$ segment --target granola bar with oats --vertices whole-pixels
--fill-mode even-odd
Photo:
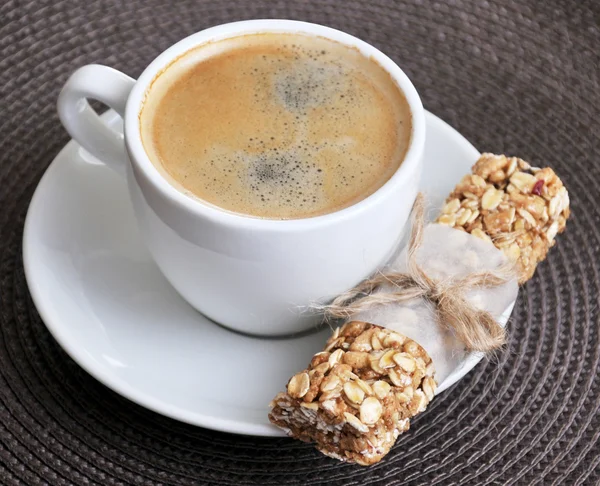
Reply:
[[[353,321],[337,329],[329,339],[324,350],[314,355],[307,369],[293,376],[288,383],[286,392],[278,394],[271,403],[270,420],[293,437],[308,442],[315,442],[318,450],[327,455],[345,461],[368,465],[378,462],[391,448],[400,434],[409,428],[410,418],[423,411],[434,396],[436,385],[433,364],[429,356],[419,344],[396,332],[371,324]]]
[[[549,168],[535,168],[520,158],[484,153],[474,165],[471,174],[464,177],[448,198],[437,222],[469,233],[480,238],[492,241],[495,246],[503,251],[516,264],[519,275],[519,283],[523,283],[532,277],[537,264],[545,258],[548,251],[555,243],[555,236],[563,231],[570,213],[568,192],[554,171]]]

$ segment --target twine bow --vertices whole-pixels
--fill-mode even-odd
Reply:
[[[405,302],[417,298],[425,299],[433,304],[439,323],[452,331],[468,350],[487,352],[498,348],[506,342],[505,330],[500,326],[489,312],[473,307],[465,297],[465,293],[476,288],[494,288],[506,283],[514,274],[513,266],[507,263],[492,271],[488,270],[474,273],[459,278],[440,280],[432,278],[417,264],[416,254],[423,241],[424,219],[424,208],[423,195],[419,194],[412,209],[412,227],[407,255],[407,269],[405,273],[396,272],[380,273],[338,296],[322,309],[327,317],[342,318],[348,319],[360,312],[375,306]],[[381,290],[383,286],[393,287],[392,291]]]

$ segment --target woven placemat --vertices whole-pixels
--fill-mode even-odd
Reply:
[[[178,484],[332,485],[597,484],[600,480],[600,384],[596,376],[600,355],[599,317],[600,275],[600,134],[599,129],[600,3],[590,0],[402,1],[196,1],[5,1],[0,4],[0,373],[0,482],[7,485]],[[24,279],[21,250],[23,224],[28,204],[41,175],[68,139],[56,116],[55,101],[60,88],[74,69],[89,62],[105,63],[136,77],[159,52],[189,34],[220,23],[239,19],[270,18],[300,19],[330,25],[365,39],[391,56],[410,75],[427,108],[456,127],[481,150],[518,155],[536,164],[555,167],[571,192],[573,216],[549,258],[521,293],[511,320],[511,338],[507,350],[482,363],[462,381],[436,399],[382,463],[369,468],[345,465],[319,455],[309,446],[286,439],[265,439],[230,435],[181,424],[136,406],[98,383],[68,358],[49,334],[33,306]]]

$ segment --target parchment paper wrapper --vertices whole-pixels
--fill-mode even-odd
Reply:
[[[431,358],[435,369],[435,378],[439,386],[456,369],[465,358],[467,353],[463,344],[455,338],[451,331],[438,322],[432,304],[420,299],[415,299],[406,303],[381,305],[354,316],[351,320],[358,320],[381,326],[399,332],[420,344],[427,352]],[[417,262],[431,278],[440,279],[462,277],[470,273],[496,269],[505,261],[505,255],[492,244],[465,232],[439,224],[430,224],[425,227],[423,241],[416,254]],[[501,324],[500,317],[516,299],[518,290],[518,282],[514,279],[496,288],[472,290],[464,295],[474,307],[487,311]],[[406,271],[407,252],[405,247],[383,271]],[[379,290],[384,292],[393,290],[390,285]]]

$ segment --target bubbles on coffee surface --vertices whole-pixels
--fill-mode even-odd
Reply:
[[[231,201],[246,207],[267,209],[272,207],[287,208],[286,212],[290,214],[315,210],[323,203],[324,196],[323,187],[323,170],[306,154],[303,145],[298,145],[285,150],[272,149],[256,154],[251,154],[241,151],[233,156],[225,155],[212,157],[210,173],[220,172],[219,177],[210,178],[208,171],[198,174],[203,178],[206,191],[217,191],[228,195]]]
[[[352,150],[353,144],[351,140],[342,138],[336,141],[311,144],[302,140],[284,149],[276,147],[266,148],[258,152],[255,147],[264,145],[264,140],[253,138],[249,142],[253,144],[253,154],[243,150],[232,154],[212,150],[210,157],[210,170],[200,169],[197,175],[199,180],[203,180],[204,192],[222,195],[222,200],[232,205],[249,208],[267,213],[275,208],[291,217],[297,214],[318,214],[323,206],[331,203],[331,194],[338,196],[348,190],[353,191],[357,187],[362,187],[369,178],[369,168],[373,167],[373,163],[368,160],[361,160]],[[336,154],[345,154],[345,164],[338,160],[336,164],[323,165],[323,151]],[[194,162],[190,160],[189,167],[190,171],[194,166]],[[348,167],[360,167],[359,171]]]
[[[281,206],[305,208],[313,206],[323,197],[322,190],[322,170],[317,167],[315,163],[308,160],[295,151],[289,151],[282,153],[267,153],[247,158],[246,181],[254,197],[260,198],[261,202],[270,205],[274,203]]]
[[[307,109],[322,106],[337,96],[344,95],[345,88],[344,67],[328,62],[324,62],[316,57],[297,61],[291,68],[284,69],[274,74],[274,89],[279,100],[288,110],[305,113]]]

